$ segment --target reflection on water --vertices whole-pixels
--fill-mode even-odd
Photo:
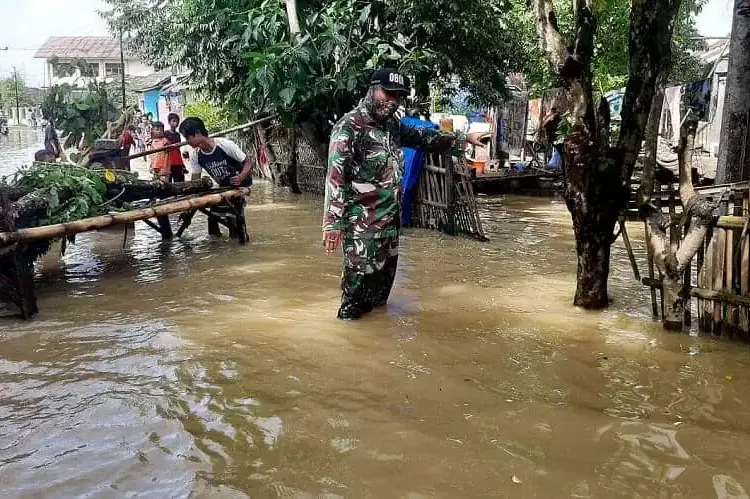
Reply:
[[[0,135],[0,178],[13,174],[22,166],[29,165],[33,162],[35,152],[44,148],[44,138],[42,129],[34,129],[23,127],[10,127],[8,136]]]
[[[420,231],[408,232],[394,295],[387,309],[355,324],[336,322],[339,262],[319,251],[319,201],[280,194],[262,185],[255,189],[248,211],[251,241],[246,247],[206,236],[205,220],[197,218],[183,239],[163,243],[147,227],[82,235],[62,259],[48,254],[37,271],[41,316],[29,324],[5,320],[0,331],[0,483],[6,496],[72,497],[76,496],[257,497],[747,497],[750,490],[750,352],[743,346],[685,335],[668,335],[650,321],[648,296],[634,279],[621,246],[613,251],[612,307],[604,313],[588,313],[571,307],[576,259],[564,204],[542,199],[492,198],[482,204],[482,216],[491,241],[483,243]],[[631,236],[643,262],[643,244],[635,225]]]

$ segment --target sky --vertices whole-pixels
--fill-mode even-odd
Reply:
[[[105,10],[105,3],[101,0],[0,0],[0,48],[8,46],[8,51],[0,51],[0,78],[9,77],[15,65],[20,73],[24,75],[29,85],[36,86],[40,84],[43,78],[43,61],[33,58],[35,51],[51,36],[99,36],[108,34],[105,22],[97,15],[97,10]],[[703,36],[727,36],[731,29],[731,11],[732,0],[710,0],[697,20],[699,30]]]

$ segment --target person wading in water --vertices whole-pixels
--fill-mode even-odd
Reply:
[[[463,156],[467,141],[482,146],[474,135],[468,137],[426,128],[412,128],[401,123],[395,116],[399,106],[405,103],[410,90],[409,78],[392,69],[382,69],[373,73],[367,95],[356,108],[342,117],[333,128],[329,146],[323,222],[323,244],[329,255],[343,245],[342,299],[337,318],[345,320],[356,320],[373,309],[386,304],[395,278],[398,256],[400,225],[400,185],[403,174],[403,159],[402,146],[420,148],[429,152],[450,152]]]

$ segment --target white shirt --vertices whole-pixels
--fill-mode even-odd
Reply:
[[[232,140],[222,137],[218,137],[213,139],[215,144],[212,150],[204,153],[204,152],[197,148],[189,148],[188,168],[191,174],[197,174],[202,172],[202,168],[199,163],[199,155],[203,154],[208,155],[212,154],[217,146],[227,155],[241,163],[245,161],[247,155]]]

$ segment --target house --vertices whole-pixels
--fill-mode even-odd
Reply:
[[[122,54],[124,65],[121,61],[121,47],[119,40],[111,37],[90,36],[62,37],[49,37],[42,47],[35,53],[34,58],[46,60],[44,75],[44,86],[48,87],[58,84],[66,83],[76,86],[86,87],[92,81],[113,81],[120,78],[123,73],[127,76],[147,76],[155,71],[125,49]]]
[[[153,117],[154,121],[161,121],[166,123],[167,117],[169,113],[177,113],[182,119],[183,115],[183,108],[185,104],[187,87],[186,82],[186,76],[177,76],[169,75],[164,78],[152,82],[151,84],[136,90],[138,106],[145,114],[151,113]]]

